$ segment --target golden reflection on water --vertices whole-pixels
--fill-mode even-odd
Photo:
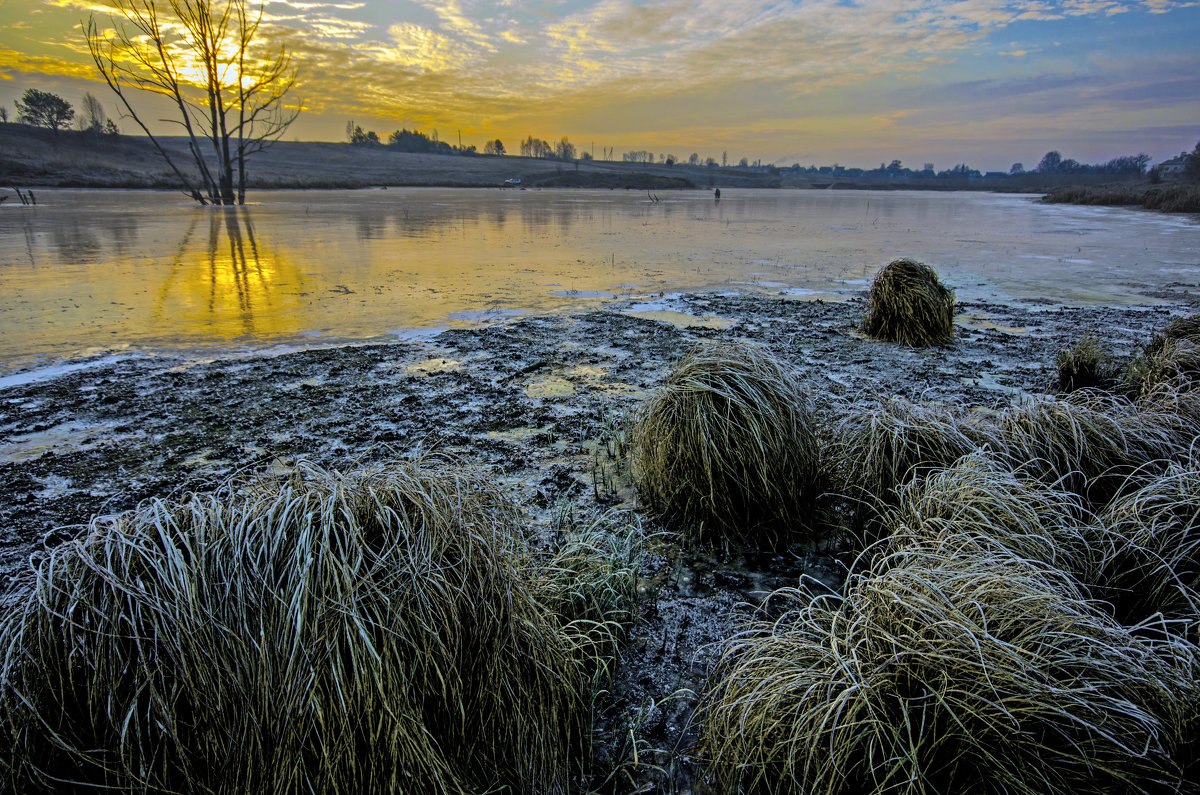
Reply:
[[[194,216],[156,293],[152,317],[156,323],[202,329],[208,338],[227,340],[249,337],[270,337],[293,334],[303,330],[300,324],[304,275],[294,262],[271,243],[257,235],[250,211],[244,208],[215,208],[206,220],[200,215]]]

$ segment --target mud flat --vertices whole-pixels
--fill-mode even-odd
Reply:
[[[625,457],[625,420],[688,349],[709,339],[760,342],[795,368],[820,408],[823,396],[868,403],[889,397],[998,410],[1053,388],[1055,355],[1088,330],[1102,330],[1112,353],[1130,353],[1183,306],[1066,308],[1028,305],[958,304],[954,345],[916,350],[865,338],[859,330],[863,313],[860,300],[834,303],[783,296],[708,293],[620,303],[582,314],[532,317],[485,327],[447,330],[428,340],[200,360],[163,357],[104,360],[50,377],[0,378],[0,547],[5,590],[10,599],[39,558],[98,514],[122,512],[146,499],[212,490],[234,474],[290,468],[299,458],[339,469],[429,451],[449,453],[486,469],[523,505],[535,527],[548,527],[563,511],[640,510]],[[618,738],[635,715],[641,743],[662,750],[656,762],[671,768],[676,785],[686,789],[693,774],[688,717],[724,642],[771,589],[795,585],[803,573],[837,588],[845,576],[846,562],[833,548],[792,549],[775,555],[683,550],[669,529],[642,515],[649,544],[640,575],[638,620],[626,644],[602,726]],[[620,764],[616,740],[597,751],[603,765]],[[643,764],[643,784],[660,774]]]

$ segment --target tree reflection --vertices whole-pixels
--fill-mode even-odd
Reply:
[[[180,336],[201,335],[227,339],[249,336],[260,337],[296,333],[299,329],[303,274],[294,264],[256,234],[250,207],[230,207],[198,211],[176,249],[169,275],[162,286],[156,308],[157,320],[179,329]]]

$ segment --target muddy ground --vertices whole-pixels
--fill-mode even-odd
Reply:
[[[692,789],[694,770],[687,755],[687,716],[716,658],[715,644],[730,636],[768,590],[795,583],[803,572],[836,586],[843,574],[838,558],[822,554],[744,555],[680,551],[668,529],[639,512],[623,458],[609,456],[622,423],[688,349],[706,339],[735,339],[761,342],[794,365],[815,397],[835,395],[867,402],[889,396],[1001,408],[1024,395],[1051,390],[1055,353],[1088,330],[1101,330],[1115,352],[1130,352],[1183,306],[1088,308],[960,304],[957,340],[951,347],[916,350],[865,339],[858,331],[862,302],[826,303],[760,295],[707,294],[667,298],[663,312],[634,314],[621,305],[568,317],[531,317],[502,325],[444,331],[429,341],[341,347],[266,356],[199,361],[161,357],[112,360],[48,380],[0,389],[0,574],[10,599],[42,553],[97,515],[127,510],[143,499],[210,490],[234,474],[288,465],[301,457],[342,469],[424,450],[452,453],[489,471],[506,484],[536,526],[547,526],[560,511],[633,508],[653,538],[641,574],[640,618],[625,648],[603,724],[613,731],[597,757],[617,769],[612,788]],[[639,745],[639,765],[633,769],[631,735]]]

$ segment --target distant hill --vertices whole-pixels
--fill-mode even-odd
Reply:
[[[345,143],[281,141],[249,160],[248,181],[250,189],[287,188],[307,189],[388,186],[500,187],[509,178],[520,178],[524,186],[546,186],[648,189],[731,187],[781,187],[778,174],[677,165],[592,161],[561,161],[509,156],[480,156],[404,153],[381,146],[358,146]],[[0,187],[177,188],[177,181],[146,137],[126,135],[115,137],[63,130],[56,136],[44,129],[10,123],[0,125]],[[160,139],[182,167],[188,164],[185,138]]]

